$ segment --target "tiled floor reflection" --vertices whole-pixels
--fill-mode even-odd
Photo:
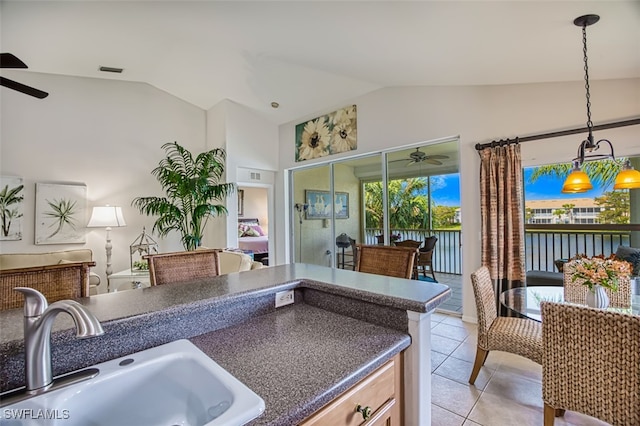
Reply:
[[[543,424],[543,409],[541,385],[541,366],[520,356],[497,351],[491,352],[474,385],[470,385],[468,381],[475,355],[477,330],[475,325],[463,322],[459,316],[434,313],[432,319],[432,426],[539,426]],[[564,417],[556,418],[555,426],[606,426],[607,423],[576,413],[567,411]],[[442,274],[438,274],[439,282]]]

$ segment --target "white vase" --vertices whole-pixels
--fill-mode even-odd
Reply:
[[[587,292],[586,301],[588,306],[595,308],[604,309],[608,307],[610,301],[608,296],[604,288],[600,285],[594,285],[592,289]]]

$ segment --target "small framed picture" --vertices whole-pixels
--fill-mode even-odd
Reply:
[[[305,190],[305,198],[308,205],[305,218],[308,219],[324,219],[331,218],[332,210],[330,195],[330,191],[314,190]],[[345,219],[349,217],[349,194],[345,192],[335,192],[335,198],[333,202],[333,207],[335,210],[335,215],[336,219]]]
[[[240,189],[237,191],[238,205],[238,216],[243,216],[244,214],[244,190]]]

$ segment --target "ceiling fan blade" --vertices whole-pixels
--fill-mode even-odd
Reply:
[[[40,99],[45,99],[48,95],[48,93],[20,83],[14,81],[0,76],[0,86],[3,86]]]
[[[435,165],[442,165],[443,163],[439,161],[432,158],[429,158],[425,160],[427,163]]]
[[[437,154],[435,155],[429,155],[428,158],[435,159],[447,159],[450,157],[446,155],[441,155]]]
[[[14,55],[10,53],[0,53],[0,68],[24,68],[24,69],[28,68],[26,64]]]
[[[409,166],[413,164],[418,163],[418,161],[414,160],[409,161],[406,165],[407,166]]]

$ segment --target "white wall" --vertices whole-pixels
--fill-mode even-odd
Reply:
[[[227,182],[242,183],[248,183],[254,186],[269,187],[273,184],[273,173],[278,170],[278,152],[276,148],[278,144],[278,127],[250,109],[234,102],[226,100],[216,106],[218,117],[224,116],[224,146],[227,152],[227,163],[226,170]],[[226,229],[223,239],[219,233],[216,241],[220,243],[215,247],[237,247],[237,194],[233,193],[227,200],[228,215],[225,220]],[[241,171],[253,170],[260,173],[261,179],[249,180]],[[274,221],[269,220],[269,235],[275,234],[276,230]],[[212,115],[208,114],[208,133],[211,132]],[[270,259],[272,265],[276,259]],[[216,233],[220,228],[216,227]],[[276,201],[272,200],[271,205]]]
[[[241,186],[238,188],[244,191],[243,214],[242,218],[257,218],[262,226],[263,228],[268,226],[267,189],[263,188]]]
[[[144,225],[150,233],[154,221],[152,217],[143,216],[130,205],[136,196],[162,195],[161,186],[150,173],[164,155],[161,144],[175,141],[193,151],[202,151],[205,147],[205,111],[146,84],[23,72],[2,72],[8,77],[49,92],[49,97],[40,100],[5,88],[1,88],[0,175],[24,177],[25,187],[24,196],[23,239],[19,241],[3,241],[0,245],[0,252],[38,252],[87,247],[92,249],[97,266],[94,271],[102,276],[101,291],[106,290],[105,230],[94,228],[87,230],[87,243],[83,245],[34,245],[35,182],[81,182],[87,184],[88,206],[89,213],[92,206],[109,204],[122,206],[127,224],[125,228],[114,228],[111,233],[113,246],[113,271],[119,271],[129,267],[129,246],[141,232]],[[161,240],[154,235],[162,251],[183,250],[177,235]]]
[[[488,142],[494,139],[521,136],[584,126],[586,122],[586,111],[583,82],[474,87],[411,87],[382,89],[280,126],[280,167],[286,169],[297,166],[294,159],[295,125],[317,116],[351,104],[356,104],[358,109],[358,154],[424,141],[460,135],[460,156],[463,260],[462,269],[464,279],[463,294],[464,316],[469,319],[476,317],[469,276],[480,265],[479,170],[479,157],[474,147],[476,143]],[[640,79],[591,81],[592,118],[596,124],[640,116]],[[585,135],[578,135],[573,137],[524,143],[522,148],[524,166],[571,160],[575,156],[577,148]],[[638,126],[603,132],[595,137],[615,134],[616,138],[611,137],[618,155],[640,153]],[[305,165],[350,156],[353,152],[305,162]],[[278,226],[285,226],[285,217],[278,217]],[[279,236],[278,247],[283,247],[284,236]],[[279,190],[286,191],[284,185]]]

